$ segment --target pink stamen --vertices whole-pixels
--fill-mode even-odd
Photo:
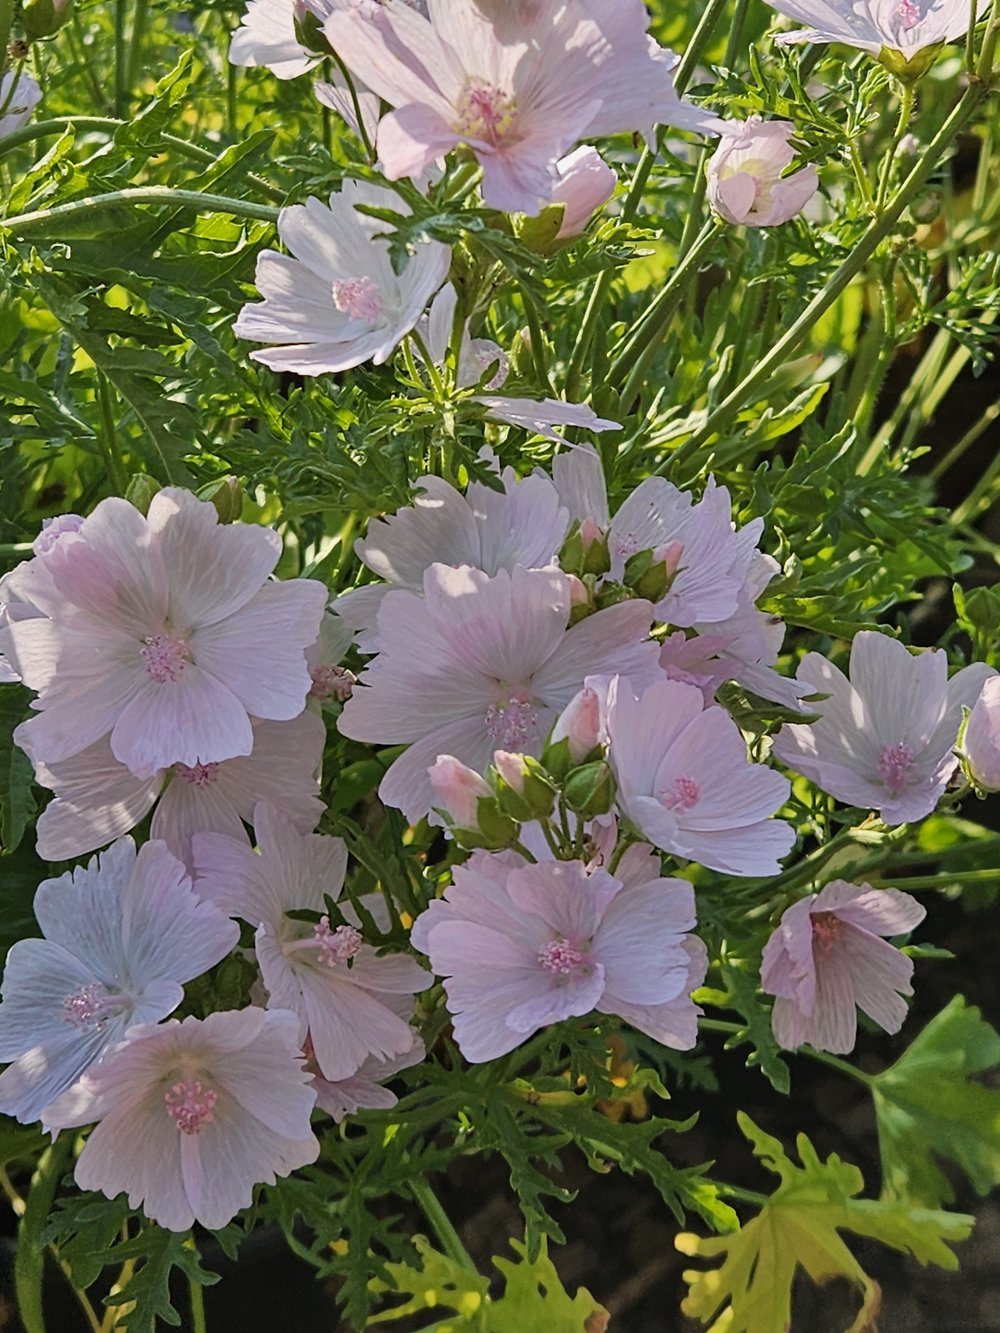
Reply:
[[[486,728],[491,738],[501,750],[517,753],[523,751],[527,745],[538,738],[538,715],[531,699],[514,695],[506,701],[490,706],[485,715]]]
[[[578,971],[587,963],[588,955],[581,947],[566,939],[553,939],[542,945],[538,952],[537,959],[544,969],[560,977],[566,978]]]
[[[353,672],[341,666],[323,665],[312,669],[311,676],[313,683],[308,696],[322,701],[333,697],[342,703],[350,698],[357,678]]]
[[[63,1000],[64,1021],[82,1030],[103,1026],[112,1015],[122,1011],[121,997],[111,995],[100,982],[94,982],[80,988]]]
[[[147,673],[156,683],[176,682],[180,677],[185,667],[190,660],[186,643],[181,639],[161,634],[145,638],[140,653],[144,661]]]
[[[334,304],[338,310],[356,320],[374,324],[384,309],[384,299],[376,285],[368,276],[358,278],[335,281],[332,285],[332,293]]]
[[[496,86],[485,83],[470,82],[466,86],[457,104],[458,119],[455,128],[456,132],[474,139],[482,140],[497,148],[508,135],[514,125],[516,108],[514,100]]]
[[[324,915],[314,927],[314,939],[319,945],[320,960],[329,967],[334,967],[355,957],[362,949],[363,941],[361,933],[353,927],[344,924],[331,931],[329,917]]]
[[[214,1090],[205,1087],[196,1079],[182,1079],[173,1085],[165,1094],[164,1101],[168,1114],[180,1131],[187,1135],[197,1134],[214,1120],[214,1108],[219,1097]]]
[[[202,789],[213,784],[217,779],[219,764],[215,763],[203,764],[199,763],[192,767],[177,762],[174,767],[175,772],[189,783]]]
[[[909,784],[909,774],[916,761],[913,750],[906,743],[899,743],[893,746],[886,746],[882,749],[878,765],[878,772],[886,788],[892,796],[898,796]]]
[[[682,776],[674,779],[671,788],[664,789],[659,795],[659,799],[664,808],[681,813],[687,813],[697,804],[700,798],[700,789],[698,783],[690,777]]]
[[[839,939],[843,925],[840,920],[833,912],[823,911],[810,916],[814,945],[821,953],[827,953]]]
[[[922,15],[919,6],[912,0],[901,0],[896,11],[905,28],[911,29],[920,23]]]

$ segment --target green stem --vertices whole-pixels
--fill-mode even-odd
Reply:
[[[675,74],[674,83],[678,95],[682,94],[690,81],[705,48],[710,41],[716,25],[729,0],[709,0]]]
[[[540,321],[531,295],[522,287],[522,300],[531,346],[531,357],[539,389],[547,396],[554,396],[554,391],[549,375],[545,355],[545,344]]]
[[[14,1278],[18,1309],[26,1333],[45,1333],[43,1294],[45,1247],[42,1242],[42,1236],[49,1217],[58,1184],[72,1151],[73,1135],[64,1133],[43,1154],[36,1169],[19,1226]]]
[[[898,148],[906,132],[914,108],[915,90],[913,83],[903,83],[900,87],[900,107],[898,121],[884,163],[875,204],[876,213],[880,213],[884,207],[893,173],[893,169]]]
[[[456,1230],[437,1197],[424,1179],[416,1175],[409,1183],[410,1192],[431,1225],[445,1254],[462,1267],[473,1273],[479,1274],[476,1268]]]
[[[149,0],[135,0],[126,73],[127,81],[127,89],[130,94],[140,76],[142,67],[142,44],[148,16]]]
[[[98,369],[97,376],[97,387],[101,421],[101,431],[97,433],[105,458],[114,495],[124,496],[128,485],[127,473],[118,443],[113,400],[111,388],[106,376]]]
[[[204,1295],[202,1285],[192,1276],[188,1278],[189,1286],[189,1295],[191,1318],[191,1333],[207,1333],[207,1327],[204,1302]],[[198,1250],[192,1237],[186,1244],[193,1250]]]
[[[807,1044],[797,1048],[794,1053],[804,1055],[839,1071],[870,1087],[874,1081],[872,1077],[849,1063],[825,1052],[819,1051]],[[744,1035],[746,1030],[739,1024],[719,1020],[700,1018],[698,1021],[699,1029],[730,1035]]]
[[[365,125],[360,102],[353,77],[338,53],[334,49],[333,59],[346,83],[358,128],[358,135],[364,147],[366,157],[369,163],[375,163],[376,155]]]
[[[97,215],[109,209],[125,205],[156,204],[190,208],[200,212],[217,212],[276,223],[280,210],[270,206],[214,194],[163,186],[128,187],[5,219],[0,224],[0,230],[22,235],[52,222]]]
[[[0,0],[0,75],[6,72],[8,65],[8,56],[14,11],[14,0]]]
[[[123,115],[126,91],[127,59],[125,36],[125,22],[126,0],[114,0],[114,59],[113,108],[116,118]]]
[[[994,869],[979,869],[977,870],[958,870],[921,876],[904,877],[897,879],[892,877],[892,886],[905,891],[936,888],[958,883],[963,885],[980,883],[997,884],[998,872]]]
[[[660,473],[690,457],[711,440],[773,375],[776,369],[798,349],[818,320],[848,288],[895,226],[901,214],[936,169],[940,158],[959,132],[972,117],[990,90],[984,81],[970,85],[879,216],[872,221],[864,235],[850,254],[767,354],[707,417],[703,424],[655,470]]]

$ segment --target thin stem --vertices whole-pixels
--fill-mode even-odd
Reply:
[[[142,56],[142,44],[148,16],[149,0],[135,0],[130,41],[127,69],[127,89],[130,94],[141,74]]]
[[[524,312],[530,339],[530,348],[534,370],[538,386],[547,396],[554,396],[554,391],[549,375],[545,355],[545,345],[541,326],[533,300],[530,294],[522,288],[522,296]]]
[[[906,132],[914,108],[915,90],[913,83],[903,83],[900,88],[900,109],[897,123],[884,164],[875,204],[876,213],[880,213],[884,207],[893,173],[893,167],[899,145]]]
[[[128,484],[127,473],[118,443],[113,399],[110,385],[104,373],[98,370],[97,374],[98,400],[101,417],[101,429],[97,434],[106,462],[114,494],[124,497]]]
[[[661,473],[697,452],[720,431],[806,338],[821,315],[834,304],[867,264],[882,242],[892,231],[899,217],[937,167],[940,158],[959,132],[972,117],[989,91],[985,82],[970,85],[879,216],[875,218],[852,252],[764,357],[707,417],[703,424],[655,470]]]
[[[820,1051],[807,1044],[797,1048],[794,1053],[803,1055],[836,1069],[840,1072],[868,1086],[873,1085],[874,1079],[863,1071],[833,1055]],[[699,1029],[730,1035],[745,1035],[745,1028],[738,1024],[719,1020],[700,1018],[698,1022]]]
[[[362,142],[368,162],[373,164],[376,157],[372,143],[367,131],[358,94],[356,88],[354,80],[348,68],[338,53],[334,49],[333,58],[346,84],[351,100],[358,131],[358,135]]]
[[[431,1225],[445,1254],[462,1267],[473,1273],[479,1274],[476,1267],[468,1253],[455,1228],[438,1199],[424,1178],[418,1175],[409,1182],[410,1192]]]
[[[84,198],[67,203],[5,219],[0,224],[0,229],[22,235],[53,222],[61,222],[70,217],[80,218],[99,214],[109,209],[125,205],[156,204],[190,208],[200,212],[218,212],[276,223],[280,210],[270,206],[214,194],[163,186],[128,187],[121,190]]]
[[[125,22],[126,0],[115,0],[114,7],[114,78],[113,107],[115,116],[121,117],[123,113],[126,93],[127,59],[125,36]]]
[[[957,870],[921,876],[904,877],[898,878],[892,876],[892,886],[905,891],[937,888],[957,883],[964,885],[982,883],[996,884],[998,875],[996,869],[979,869],[977,870]]]
[[[716,25],[729,0],[709,0],[675,74],[674,83],[677,92],[680,96],[688,85],[703,51],[710,41]]]
[[[73,1140],[71,1135],[64,1134],[43,1153],[38,1163],[27,1198],[25,1209],[18,1228],[18,1242],[14,1273],[18,1310],[26,1333],[45,1333],[43,1297],[45,1247],[42,1243],[42,1235],[52,1207],[57,1187],[72,1150]]]
[[[0,0],[0,75],[6,72],[9,63],[8,58],[11,30],[14,12],[14,0]]]
[[[193,1276],[189,1276],[189,1294],[191,1318],[191,1333],[207,1333],[207,1327],[205,1311],[203,1286]],[[191,1249],[197,1252],[197,1248],[193,1238],[184,1243]]]

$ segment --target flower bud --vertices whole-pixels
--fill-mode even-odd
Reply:
[[[616,794],[616,783],[609,765],[602,760],[573,769],[567,776],[562,790],[566,806],[586,820],[609,813],[613,807]]]
[[[482,777],[452,756],[442,754],[427,771],[437,804],[433,807],[447,822],[456,840],[465,848],[499,849],[510,845],[516,839],[518,830],[515,821],[500,812],[496,797]]]
[[[610,571],[611,563],[607,537],[592,518],[585,518],[583,522],[574,524],[559,553],[560,567],[566,572],[581,576],[589,574],[602,575]]]
[[[72,0],[26,0],[21,12],[21,21],[26,37],[29,42],[54,35],[70,18],[72,7]]]
[[[542,761],[548,771],[558,778],[563,778],[571,770],[598,758],[603,739],[600,700],[596,690],[585,686],[574,697],[556,720],[543,753]]]
[[[198,498],[211,502],[216,507],[220,524],[228,524],[238,521],[242,513],[244,500],[244,493],[241,482],[234,476],[227,476],[200,488],[197,493]]]
[[[637,552],[626,563],[624,574],[625,583],[638,597],[649,601],[655,605],[667,594],[677,572],[684,549],[683,543],[675,540],[656,549]]]
[[[962,741],[963,767],[974,786],[982,791],[1000,791],[1000,677],[994,676],[987,680],[966,721]]]
[[[139,473],[131,476],[126,489],[124,498],[145,516],[154,497],[162,489],[159,482],[147,474]]]
[[[734,224],[758,227],[780,225],[799,213],[818,188],[816,167],[808,165],[789,176],[782,174],[797,156],[789,141],[796,129],[790,122],[778,121],[765,122],[757,115],[728,126],[708,163],[707,174],[707,195],[712,206],[723,219]]]
[[[555,789],[543,766],[533,757],[498,750],[494,754],[493,761],[496,777],[494,784],[500,811],[520,822],[529,822],[548,818],[555,805]]]
[[[593,589],[585,582],[575,575],[571,574],[567,576],[570,592],[570,613],[568,627],[570,628],[584,619],[595,610],[593,594]],[[594,576],[589,576],[592,582]]]
[[[613,196],[618,183],[615,171],[603,161],[596,149],[590,146],[581,146],[555,163],[558,179],[552,191],[552,203],[565,206],[557,239],[561,241],[574,238],[582,232],[592,216]]]

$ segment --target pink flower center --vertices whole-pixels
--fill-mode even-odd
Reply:
[[[64,1021],[73,1026],[82,1030],[102,1027],[110,1017],[121,1013],[124,1007],[120,996],[111,995],[99,981],[83,986],[63,1000]]]
[[[332,294],[334,303],[337,309],[351,318],[362,322],[373,323],[378,319],[384,307],[384,298],[371,278],[364,276],[359,278],[335,281],[332,285]]]
[[[640,550],[639,539],[632,533],[616,534],[614,545],[614,553],[621,559],[626,559]]]
[[[814,947],[822,953],[828,953],[840,937],[842,926],[840,919],[833,913],[828,911],[821,911],[810,916]]]
[[[912,0],[901,0],[896,11],[906,29],[911,29],[921,22],[921,12],[919,6]]]
[[[197,1134],[214,1120],[214,1110],[218,1097],[216,1091],[205,1087],[196,1079],[182,1079],[175,1083],[165,1094],[164,1101],[168,1114],[180,1131],[187,1135]]]
[[[528,744],[538,739],[538,715],[531,698],[514,694],[505,701],[490,706],[485,715],[486,728],[491,738],[500,749],[515,753],[523,751]]]
[[[314,941],[318,943],[320,961],[328,967],[334,967],[355,957],[361,950],[363,943],[362,934],[355,928],[345,924],[331,929],[328,917],[324,915],[314,927]]]
[[[700,798],[700,789],[698,783],[692,778],[685,776],[681,776],[675,779],[670,787],[660,792],[659,799],[664,808],[684,814],[691,810],[698,802]]]
[[[457,120],[454,126],[455,132],[472,139],[484,141],[494,147],[499,146],[509,135],[515,121],[516,109],[514,99],[495,86],[487,83],[470,80],[466,85],[457,104]]]
[[[491,391],[500,388],[505,382],[508,377],[510,364],[509,358],[506,353],[495,344],[475,346],[474,356],[480,370],[480,376],[492,365],[496,364],[497,369],[494,375],[483,387]]]
[[[913,750],[906,743],[899,743],[893,746],[886,746],[882,749],[878,765],[878,773],[891,796],[898,796],[909,785],[909,774],[916,761]]]
[[[145,637],[140,653],[144,661],[147,673],[156,683],[176,682],[180,677],[186,665],[191,660],[187,645],[183,639],[164,634]]]
[[[579,972],[587,966],[589,956],[583,947],[565,938],[558,938],[549,941],[540,947],[537,955],[538,961],[545,970],[560,978],[567,978]]]
[[[313,683],[308,696],[322,701],[332,697],[342,702],[350,698],[357,678],[353,672],[341,666],[323,665],[312,669],[311,676]]]
[[[180,763],[176,763],[173,770],[187,782],[201,789],[213,784],[217,779],[219,764],[215,763],[203,764],[199,763],[192,767]]]

